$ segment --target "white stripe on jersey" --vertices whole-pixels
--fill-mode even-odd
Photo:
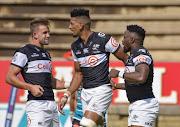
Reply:
[[[37,60],[35,61],[29,62],[28,65],[28,69],[26,73],[39,73],[44,72],[51,73],[52,71],[52,62],[49,60]]]
[[[135,72],[135,66],[125,66],[125,69],[124,70],[126,73]]]
[[[98,65],[107,60],[107,57],[105,53],[101,54],[98,54],[84,57],[78,58],[79,64],[80,62],[80,67],[93,67]]]
[[[106,44],[105,47],[106,52],[114,53],[116,51],[120,44],[116,42],[116,41],[112,36]]]
[[[75,62],[78,62],[78,59],[74,53],[73,50],[71,50],[73,58]]]
[[[13,59],[11,63],[12,63],[19,66],[23,68],[26,64],[28,60],[26,55],[20,52],[16,52],[14,55]]]
[[[133,63],[135,64],[136,67],[139,63],[147,63],[149,66],[151,64],[152,60],[149,56],[145,55],[140,55],[136,57],[133,59]]]

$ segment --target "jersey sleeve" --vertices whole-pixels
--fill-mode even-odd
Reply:
[[[21,68],[25,68],[24,67],[26,64],[28,60],[27,56],[23,53],[17,51],[14,55],[13,59],[11,63],[11,64]]]
[[[116,41],[112,36],[108,41],[105,46],[105,51],[107,52],[114,53],[120,48],[120,44],[116,42]]]
[[[71,50],[73,58],[75,62],[78,62],[78,59],[74,53],[73,50]]]
[[[133,59],[133,62],[135,65],[136,66],[140,64],[145,64],[150,65],[152,61],[152,59],[147,55],[140,55],[136,57]]]

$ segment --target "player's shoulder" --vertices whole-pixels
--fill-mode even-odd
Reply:
[[[71,45],[71,47],[72,49],[76,47],[80,44],[81,40],[79,36]]]
[[[102,32],[94,32],[94,36],[100,38],[105,38],[103,39],[109,38],[112,36],[110,34],[106,34]]]
[[[30,49],[29,44],[26,44],[20,47],[20,48],[16,50],[16,52],[20,52],[25,54],[29,49],[29,47]]]
[[[138,48],[134,53],[134,56],[142,55],[146,55],[151,56],[147,49],[143,47]]]

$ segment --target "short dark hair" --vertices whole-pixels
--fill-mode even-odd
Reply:
[[[90,18],[89,14],[89,10],[80,8],[76,8],[72,10],[70,14],[71,14],[71,17],[76,17],[85,16],[89,18]]]
[[[48,27],[49,27],[50,23],[50,21],[48,19],[44,18],[36,18],[31,21],[30,22],[30,27],[31,35],[33,35],[33,33],[38,26],[40,25],[44,25]]]
[[[144,40],[146,31],[141,27],[137,25],[128,25],[127,28],[127,30],[131,32],[135,32],[142,40],[143,43]]]

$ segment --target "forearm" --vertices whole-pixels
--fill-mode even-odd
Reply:
[[[116,83],[115,87],[116,89],[120,89],[125,90],[125,83]]]
[[[55,89],[65,89],[69,87],[70,86],[70,82],[62,81],[52,77],[52,88]]]
[[[76,92],[75,92],[71,95],[70,100],[70,112],[74,112],[76,109],[76,105],[77,103],[76,99],[75,95],[76,97]]]
[[[72,95],[80,86],[82,81],[83,75],[82,77],[82,72],[75,72],[75,73],[71,82],[70,86],[67,91],[69,91]]]
[[[142,75],[140,73],[136,72],[133,72],[129,73],[125,73],[124,75],[124,79],[130,82],[135,83],[144,83],[145,80],[144,80]]]

